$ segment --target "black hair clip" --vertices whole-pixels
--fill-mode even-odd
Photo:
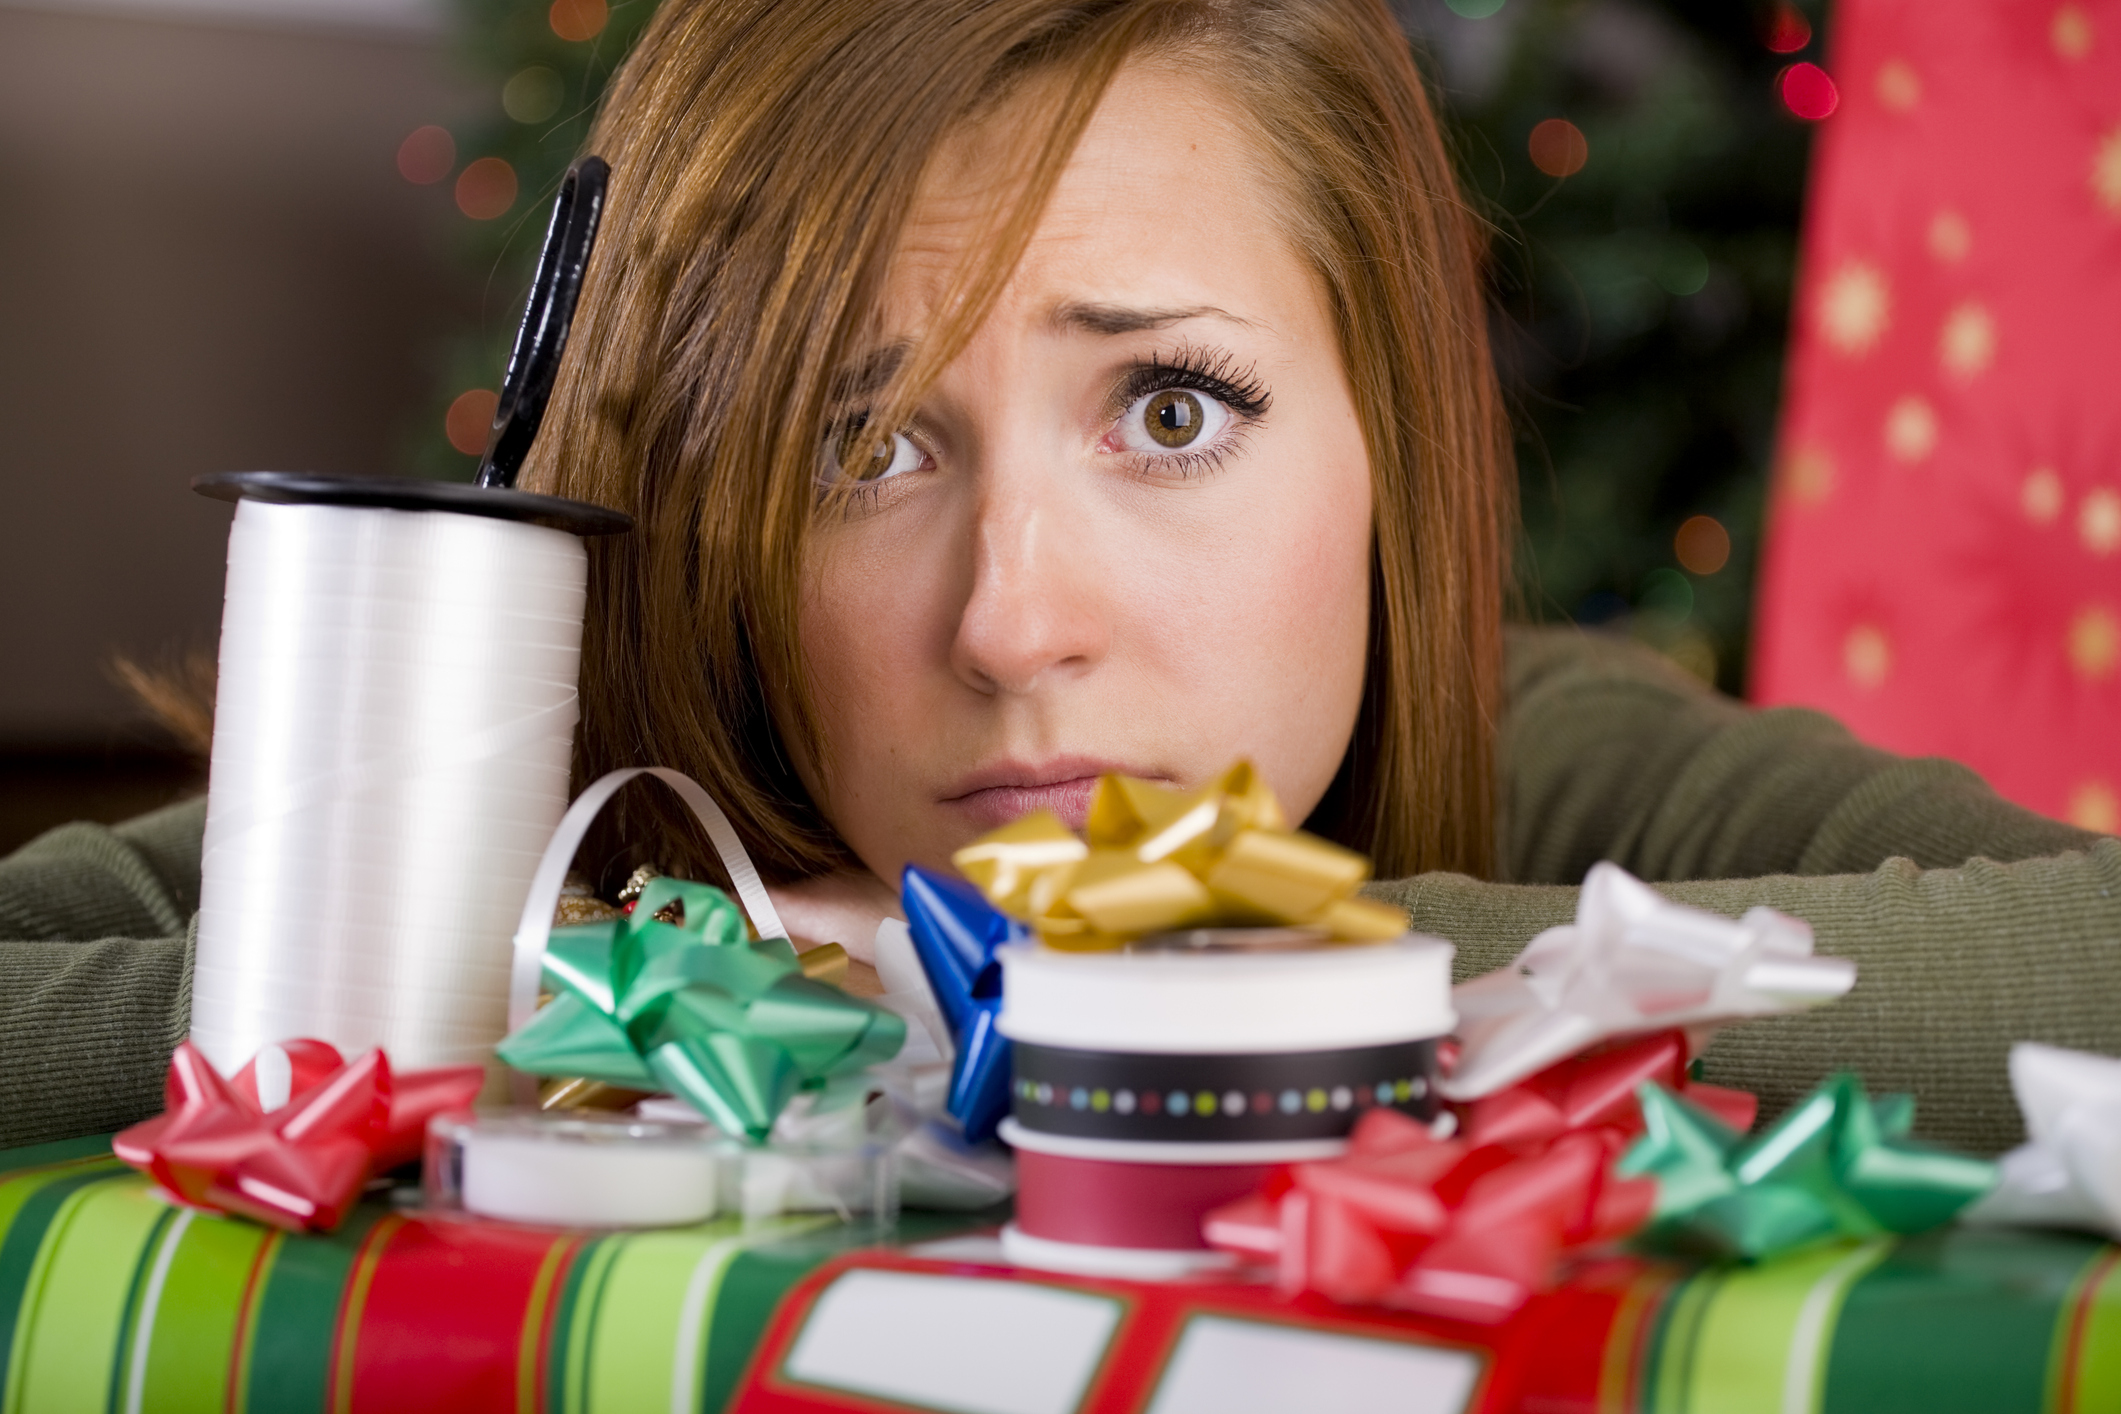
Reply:
[[[512,350],[488,442],[475,482],[481,487],[512,488],[542,422],[571,325],[599,223],[609,172],[608,164],[593,154],[573,164],[562,181],[533,281],[530,297]]]

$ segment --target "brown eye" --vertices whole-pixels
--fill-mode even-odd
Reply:
[[[1159,391],[1146,399],[1143,409],[1143,425],[1150,438],[1160,446],[1173,449],[1185,447],[1197,440],[1205,423],[1204,411],[1200,400],[1188,390],[1172,388]]]
[[[920,467],[925,459],[918,446],[904,433],[897,433],[871,442],[865,455],[862,446],[864,428],[859,423],[845,429],[832,441],[828,467],[824,479],[828,481],[849,480],[859,483],[873,483]]]

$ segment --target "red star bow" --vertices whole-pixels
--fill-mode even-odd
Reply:
[[[1565,1133],[1594,1128],[1617,1129],[1631,1138],[1644,1132],[1637,1092],[1644,1082],[1653,1081],[1686,1097],[1741,1133],[1750,1128],[1757,1113],[1757,1098],[1747,1092],[1687,1080],[1688,1048],[1684,1031],[1668,1030],[1601,1046],[1550,1066],[1514,1086],[1457,1107],[1462,1137],[1472,1144],[1506,1144],[1520,1147],[1554,1139]]]
[[[1712,1086],[1685,1086],[1686,1039],[1675,1030],[1561,1061],[1516,1086],[1461,1108],[1464,1138],[1437,1139],[1426,1125],[1391,1110],[1373,1110],[1359,1121],[1344,1157],[1279,1169],[1262,1192],[1207,1215],[1204,1234],[1212,1245],[1275,1264],[1284,1292],[1314,1291],[1343,1303],[1388,1305],[1461,1320],[1492,1322],[1506,1318],[1555,1280],[1565,1255],[1630,1235],[1651,1217],[1656,1183],[1614,1174],[1613,1163],[1643,1127],[1635,1089],[1647,1079],[1675,1087],[1742,1127],[1752,1120],[1753,1096]]]
[[[268,1049],[229,1082],[187,1041],[172,1056],[164,1113],[115,1135],[112,1150],[121,1160],[149,1174],[169,1195],[191,1206],[239,1215],[289,1230],[329,1231],[337,1226],[371,1177],[419,1157],[428,1120],[437,1113],[468,1107],[485,1081],[482,1067],[451,1067],[392,1075],[385,1055],[377,1049],[347,1063],[326,1043],[303,1040]],[[292,1095],[277,1107],[267,1108],[280,1093]]]

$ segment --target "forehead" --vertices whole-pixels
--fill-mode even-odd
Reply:
[[[1215,85],[1186,71],[1191,60],[1175,56],[1128,63],[1113,79],[1070,158],[994,314],[1047,317],[1063,307],[1097,304],[1170,306],[1264,304],[1303,269],[1278,217],[1284,197],[1244,112]],[[883,296],[885,321],[898,334],[914,333],[965,278],[997,206],[1013,196],[1027,158],[1031,101],[1020,98],[1005,103],[946,142],[922,187]]]

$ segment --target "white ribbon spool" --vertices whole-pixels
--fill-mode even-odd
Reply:
[[[349,1054],[380,1045],[399,1068],[485,1062],[506,1029],[513,928],[541,854],[567,803],[586,574],[586,551],[576,535],[535,524],[476,515],[243,499],[231,530],[193,997],[192,1038],[223,1073],[234,1072],[265,1044],[300,1036],[322,1038]]]

